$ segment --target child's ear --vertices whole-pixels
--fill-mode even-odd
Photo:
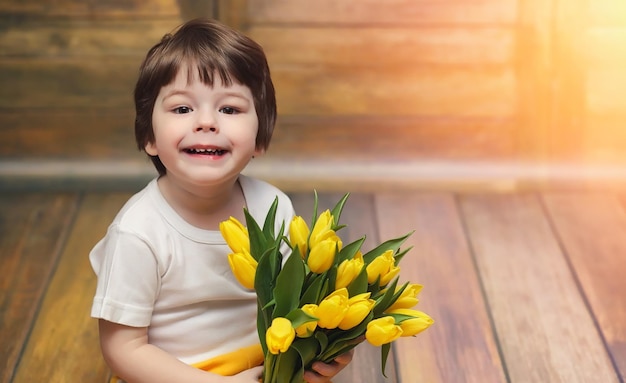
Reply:
[[[265,149],[261,148],[259,149],[255,149],[253,156],[253,158],[262,156],[265,152]]]
[[[158,151],[154,142],[149,142],[145,145],[144,149],[147,154],[151,156],[156,156],[158,155]]]

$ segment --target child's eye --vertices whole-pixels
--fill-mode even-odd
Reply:
[[[237,114],[238,112],[238,110],[232,107],[224,107],[219,110],[221,113],[228,114]]]
[[[189,113],[193,110],[192,109],[186,106],[181,106],[173,109],[173,112],[177,114],[184,114]]]

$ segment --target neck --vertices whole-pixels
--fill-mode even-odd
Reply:
[[[209,230],[218,230],[221,222],[232,216],[243,222],[244,217],[243,212],[245,205],[245,199],[237,178],[221,184],[204,187],[184,187],[168,178],[166,174],[158,180],[158,184],[161,192],[166,200],[179,215],[189,223],[197,227]]]

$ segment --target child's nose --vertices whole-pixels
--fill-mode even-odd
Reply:
[[[200,113],[195,130],[197,132],[204,131],[217,132],[219,129],[217,124],[217,120],[214,118],[213,114],[209,112]]]

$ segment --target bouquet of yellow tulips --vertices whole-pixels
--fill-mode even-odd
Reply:
[[[381,360],[383,373],[392,342],[402,336],[413,336],[428,328],[434,322],[428,315],[412,308],[418,303],[417,295],[423,286],[407,282],[398,287],[399,262],[410,249],[400,251],[400,247],[412,233],[386,241],[363,255],[361,249],[365,236],[345,246],[336,232],[346,225],[338,224],[348,193],[333,208],[318,215],[317,194],[310,228],[301,216],[294,217],[287,228],[285,223],[275,232],[275,216],[278,200],[271,206],[262,228],[244,208],[246,226],[232,217],[220,224],[220,231],[233,252],[229,256],[229,262],[235,276],[244,287],[256,290],[258,305],[257,327],[260,341],[265,356],[263,383],[303,383],[303,373],[314,361],[331,362],[335,357],[352,349],[365,337],[371,344],[381,347]],[[292,250],[291,255],[284,257],[279,250],[284,241]]]

